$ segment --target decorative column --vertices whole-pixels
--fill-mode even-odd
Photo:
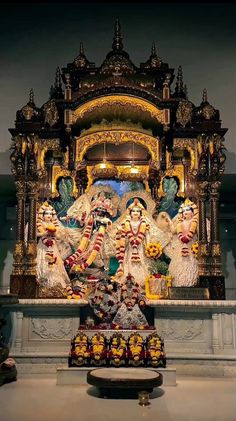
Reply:
[[[26,188],[25,181],[23,178],[15,181],[16,189],[17,202],[16,215],[17,226],[16,227],[16,242],[13,257],[14,257],[13,270],[12,275],[23,275],[24,269],[24,248],[25,242],[24,244],[25,237],[24,239],[25,233],[25,204]],[[13,288],[11,284],[11,293],[18,293],[16,283]]]
[[[206,181],[199,181],[198,184],[198,198],[199,220],[198,225],[199,247],[198,264],[199,272],[199,276],[205,276],[209,275],[208,260],[209,251],[207,235],[206,214],[206,206],[208,191],[208,187],[209,183]]]
[[[153,216],[157,215],[158,211],[159,205],[160,200],[158,196],[158,190],[160,186],[161,176],[160,172],[156,167],[150,166],[149,171],[148,183],[151,193],[152,198],[156,203],[156,204]]]
[[[82,195],[85,191],[87,187],[88,183],[88,176],[87,172],[86,163],[83,162],[82,161],[77,169],[75,179],[76,185],[78,192],[78,197]]]
[[[38,189],[38,185],[37,181],[28,181],[27,186],[29,202],[29,222],[27,244],[27,266],[25,272],[27,274],[36,274],[36,264],[35,260],[36,256],[37,241],[36,236],[36,219],[37,203]]]
[[[211,270],[211,274],[214,276],[222,276],[221,252],[219,237],[219,191],[221,184],[221,182],[217,180],[210,183],[210,209],[211,231],[211,253],[212,257]]]
[[[22,349],[22,336],[23,318],[23,312],[19,311],[18,311],[15,313],[16,317],[15,321],[16,323],[16,333],[14,345],[14,350],[20,352]]]

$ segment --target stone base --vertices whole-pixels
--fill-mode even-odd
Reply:
[[[224,300],[225,298],[225,281],[224,276],[201,276],[203,275],[199,276],[199,287],[204,288],[208,288],[209,292],[209,299],[212,300]]]
[[[73,368],[63,367],[61,368],[57,368],[57,385],[78,385],[87,384],[87,373],[92,370],[99,367],[78,367]],[[172,367],[162,368],[146,368],[145,366],[145,370],[150,370],[158,372],[162,374],[163,378],[163,386],[176,386],[176,369]],[[137,368],[128,368],[134,371],[140,370]],[[106,369],[109,370],[109,368]],[[111,369],[114,370],[114,368]]]

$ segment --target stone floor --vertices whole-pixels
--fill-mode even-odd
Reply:
[[[6,384],[0,388],[0,421],[65,421],[69,420],[90,421],[124,421],[128,420],[169,421],[236,421],[236,378],[221,378],[177,377],[177,386],[155,389],[151,396],[151,405],[147,407],[139,407],[137,399],[128,397],[120,399],[103,399],[98,396],[97,390],[89,386],[57,386],[55,377],[29,377],[19,378],[17,382]]]

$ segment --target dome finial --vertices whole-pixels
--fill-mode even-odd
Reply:
[[[208,102],[208,95],[207,90],[205,87],[203,90],[202,99],[203,104],[204,103]]]
[[[155,42],[152,43],[151,56],[156,56],[156,47]]]
[[[122,51],[123,47],[121,32],[121,28],[120,24],[119,19],[116,19],[115,28],[115,30],[113,40],[112,49],[115,51]]]
[[[176,90],[175,88],[176,93],[182,93],[183,91],[183,76],[182,67],[183,66],[179,65],[178,69],[176,85]]]
[[[29,102],[30,104],[34,104],[34,92],[32,88],[30,89],[29,98]]]
[[[58,66],[56,70],[55,83],[55,88],[61,88],[61,72],[59,66]]]
[[[80,55],[84,55],[84,47],[83,42],[80,42]]]

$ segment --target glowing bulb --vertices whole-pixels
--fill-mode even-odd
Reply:
[[[130,171],[132,174],[137,174],[139,171],[140,170],[136,167],[132,165]]]
[[[104,161],[100,164],[100,168],[103,169],[107,168],[107,164],[106,160],[102,160]]]

